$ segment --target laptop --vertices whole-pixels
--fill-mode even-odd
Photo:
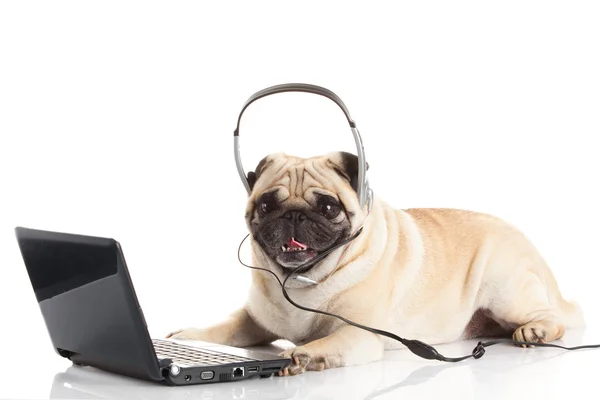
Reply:
[[[114,373],[173,386],[231,381],[270,376],[280,371],[291,363],[290,359],[257,350],[250,350],[203,342],[151,338],[127,268],[123,252],[119,243],[113,239],[17,227],[15,233],[24,263],[55,351],[59,355],[80,366],[89,366]]]

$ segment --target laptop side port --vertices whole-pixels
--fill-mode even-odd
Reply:
[[[282,369],[279,367],[266,367],[261,371],[266,372],[270,372],[279,371]]]
[[[250,373],[254,373],[259,371],[259,367],[257,366],[253,366],[255,367],[248,367],[248,372]]]
[[[243,377],[244,375],[244,367],[237,367],[233,368],[233,377]]]
[[[200,376],[201,379],[204,380],[209,380],[213,379],[214,375],[214,371],[203,371]]]

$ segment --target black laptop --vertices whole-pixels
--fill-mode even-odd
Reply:
[[[77,365],[87,365],[118,374],[171,385],[183,385],[241,380],[249,378],[270,376],[289,365],[292,360],[268,353],[209,343],[163,339],[151,339],[129,275],[122,250],[118,242],[112,239],[39,230],[17,227],[15,231],[19,247],[52,342],[56,352]]]

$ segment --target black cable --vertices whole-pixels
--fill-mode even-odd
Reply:
[[[302,310],[336,318],[350,325],[378,335],[384,336],[397,341],[404,345],[414,354],[425,359],[436,360],[446,362],[459,362],[470,358],[479,359],[485,354],[485,348],[502,343],[507,343],[524,346],[531,346],[560,348],[566,350],[572,350],[600,348],[600,344],[594,345],[585,345],[569,347],[548,343],[528,342],[502,338],[478,343],[470,355],[459,357],[447,357],[439,353],[434,347],[419,340],[403,338],[395,334],[379,329],[368,327],[352,321],[338,315],[324,311],[310,308],[298,304],[291,299],[285,286],[290,277],[299,270],[305,269],[317,263],[323,259],[336,249],[350,242],[359,236],[362,231],[362,227],[355,234],[341,242],[334,245],[311,260],[293,269],[285,278],[283,283],[274,272],[268,269],[251,266],[242,262],[240,252],[243,244],[249,235],[243,239],[238,248],[238,259],[241,264],[252,269],[264,271],[269,273],[275,277],[282,289],[282,294],[289,303]]]
[[[258,270],[265,271],[269,273],[274,276],[277,281],[278,281],[279,285],[283,287],[283,285],[281,281],[277,275],[273,272],[270,270],[263,268],[256,267],[249,265],[245,263],[241,260],[241,256],[240,254],[242,246],[245,241],[249,236],[249,233],[242,241],[239,246],[238,249],[238,261],[244,266],[248,268]]]

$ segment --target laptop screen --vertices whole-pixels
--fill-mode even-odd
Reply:
[[[117,273],[117,262],[115,249],[110,240],[91,240],[83,236],[72,235],[67,238],[60,235],[48,235],[36,234],[25,240],[21,241],[21,250],[36,297],[39,302]]]

